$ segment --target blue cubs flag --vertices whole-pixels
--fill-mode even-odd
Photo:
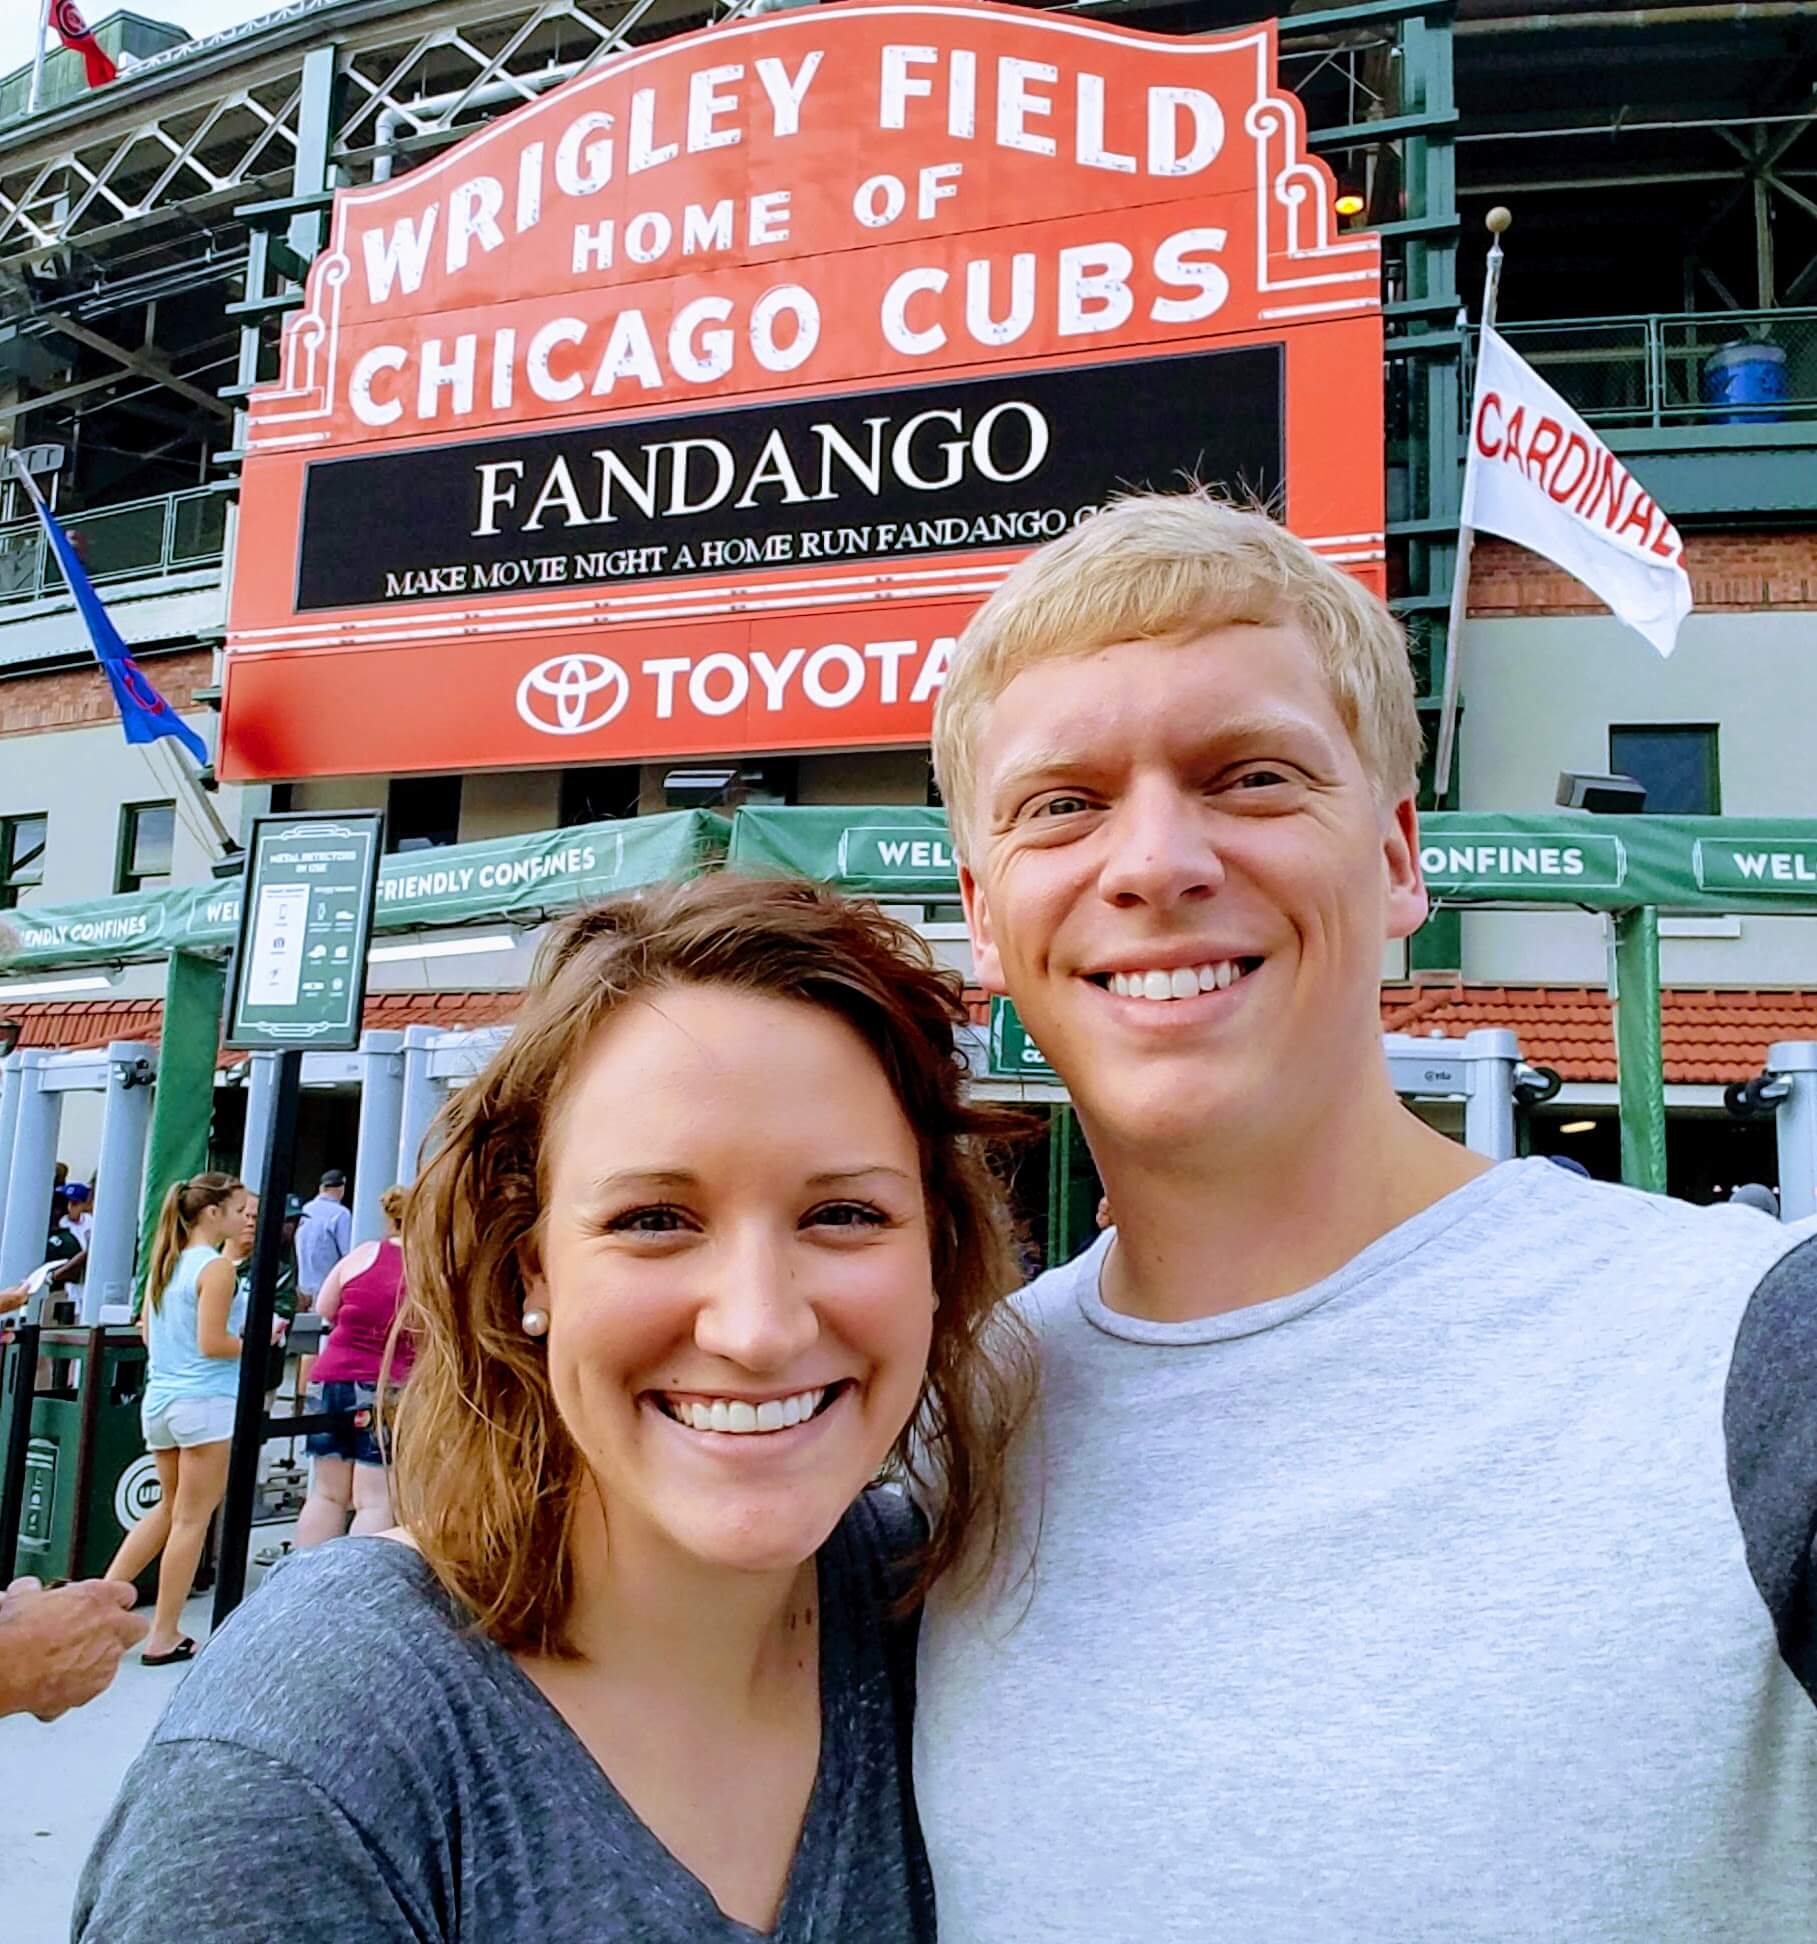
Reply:
[[[18,474],[41,520],[86,627],[94,653],[108,679],[118,707],[128,743],[148,743],[164,737],[175,738],[204,767],[210,759],[205,745],[197,733],[180,719],[134,661],[99,598],[67,534],[45,504],[30,476],[21,469]]]

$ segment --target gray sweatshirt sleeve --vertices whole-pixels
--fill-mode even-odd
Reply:
[[[1748,1305],[1735,1341],[1725,1401],[1725,1431],[1731,1499],[1742,1532],[1750,1573],[1772,1616],[1782,1658],[1817,1703],[1817,1236],[1813,1236],[1782,1257],[1761,1281]]]
[[[72,1919],[71,1944],[198,1944],[345,1944],[432,1944],[441,1932],[408,1908],[407,1892],[326,1793],[272,1757],[224,1741],[156,1741],[137,1761],[81,1875]],[[299,1908],[297,1858],[309,1858],[307,1901]]]

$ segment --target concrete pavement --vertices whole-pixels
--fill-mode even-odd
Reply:
[[[68,1937],[71,1906],[81,1868],[127,1770],[190,1669],[142,1667],[134,1650],[124,1658],[113,1685],[95,1701],[48,1724],[23,1715],[0,1719],[0,1935],[9,1944],[63,1944]],[[213,1592],[193,1598],[185,1608],[183,1631],[204,1642],[209,1634]],[[292,1537],[293,1526],[256,1527],[253,1553]],[[261,1571],[255,1564],[249,1573],[249,1590]]]

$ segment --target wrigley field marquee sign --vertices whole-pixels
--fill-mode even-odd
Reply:
[[[1275,501],[1297,533],[1379,589],[1384,571],[1379,243],[1338,226],[1331,173],[1307,153],[1300,105],[1278,86],[1273,22],[1188,41],[996,5],[872,5],[850,0],[707,29],[622,53],[399,178],[341,192],[300,313],[285,325],[278,380],[250,396],[229,630],[221,773],[232,780],[922,743],[956,632],[1019,556],[1084,519],[1118,490],[1199,480]]]

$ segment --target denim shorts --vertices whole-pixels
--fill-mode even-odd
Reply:
[[[344,1459],[360,1464],[383,1465],[388,1458],[380,1443],[376,1423],[378,1385],[343,1381],[309,1385],[306,1402],[309,1413],[349,1411],[356,1413],[352,1429],[313,1432],[306,1438],[306,1449],[311,1457]],[[387,1399],[387,1414],[395,1408],[397,1392],[394,1387]]]
[[[149,1451],[186,1448],[231,1441],[236,1411],[236,1399],[231,1396],[178,1397],[153,1410],[142,1406],[141,1418],[144,1440]]]

